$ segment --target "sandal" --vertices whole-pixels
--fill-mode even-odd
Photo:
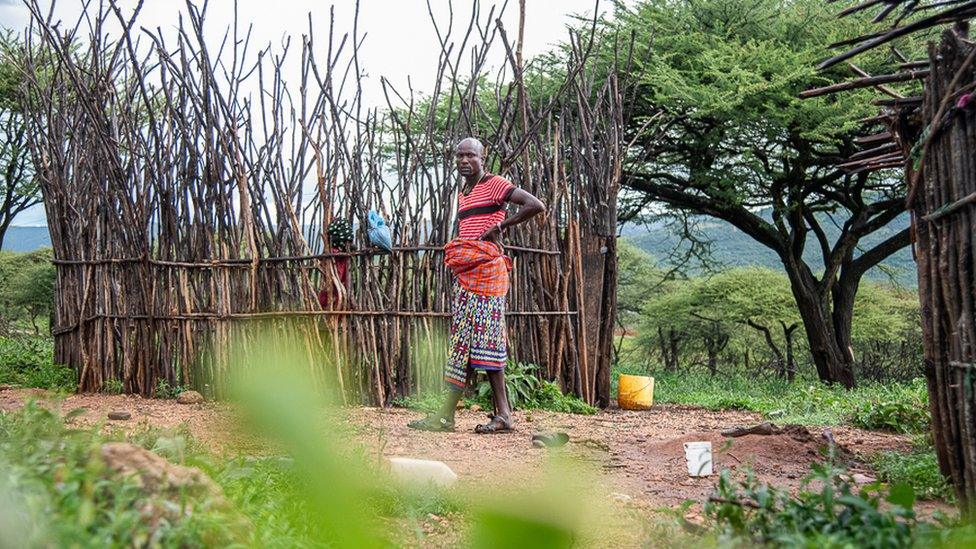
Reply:
[[[454,432],[455,428],[455,425],[453,421],[449,421],[444,418],[433,415],[430,415],[425,418],[413,421],[407,424],[408,428],[433,432]]]
[[[486,424],[477,425],[475,428],[475,433],[480,434],[492,434],[512,431],[512,424],[510,420],[507,421],[498,416],[493,416],[490,421]]]

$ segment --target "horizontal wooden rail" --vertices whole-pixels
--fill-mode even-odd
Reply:
[[[234,267],[250,267],[256,260],[246,258],[224,259],[191,262],[162,260],[142,257],[129,257],[127,258],[67,259],[53,259],[52,263],[56,265],[88,265],[144,263],[155,266],[197,268]],[[377,248],[372,248],[343,252],[333,252],[307,255],[268,257],[257,258],[257,263],[273,263],[311,261],[339,257],[349,257],[383,255],[389,255],[389,253]],[[518,246],[504,246],[505,251],[546,255],[560,255],[561,251]],[[425,251],[436,252],[443,252],[443,246],[428,245],[424,246],[393,247],[394,253],[413,253]]]
[[[52,329],[52,335],[59,335],[77,330],[80,324],[85,324],[98,320],[170,321],[253,320],[275,318],[333,316],[370,317],[419,317],[423,318],[438,317],[447,318],[451,316],[451,312],[439,311],[373,311],[365,310],[361,311],[345,310],[317,310],[315,311],[273,311],[250,313],[231,313],[227,314],[209,313],[193,313],[158,315],[141,314],[137,315],[111,314],[97,314],[86,317],[81,323]],[[505,317],[576,316],[578,311],[507,311]]]

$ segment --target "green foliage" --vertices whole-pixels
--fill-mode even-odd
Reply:
[[[924,384],[918,383],[909,386],[895,386],[857,404],[850,416],[850,423],[855,426],[867,429],[882,430],[900,433],[916,433],[928,430],[930,423],[930,414],[928,404],[928,395]]]
[[[541,382],[535,372],[539,366],[510,361],[505,370],[505,380],[508,399],[513,409],[522,408],[534,401],[534,396],[541,386]],[[478,398],[488,400],[491,390],[490,383],[486,380],[482,380],[478,385],[475,392]]]
[[[0,414],[0,463],[4,464],[4,485],[0,485],[1,495],[14,499],[14,505],[0,508],[0,523],[12,517],[8,513],[20,515],[10,521],[16,529],[4,531],[5,541],[24,540],[24,546],[71,546],[76,544],[107,546],[135,545],[198,546],[231,543],[239,539],[239,526],[217,501],[189,494],[168,503],[171,509],[193,508],[177,521],[162,520],[154,527],[141,513],[151,501],[132,479],[110,478],[98,454],[101,442],[119,439],[99,434],[99,425],[87,431],[66,428],[61,417],[30,402],[21,412]],[[161,500],[153,504],[165,505]]]
[[[917,446],[909,453],[893,451],[886,451],[874,456],[873,465],[879,479],[890,484],[907,484],[912,486],[920,499],[927,499],[947,501],[954,501],[953,491],[940,471],[934,449],[930,444]]]
[[[719,370],[728,373],[743,372],[747,353],[752,367],[760,368],[786,354],[786,328],[795,325],[793,340],[796,361],[801,369],[812,370],[801,321],[785,274],[767,268],[745,267],[724,270],[711,275],[687,279],[673,279],[639,295],[642,302],[637,326],[638,335],[633,344],[647,362],[664,361],[660,334],[675,334],[679,340],[679,364],[683,370],[704,362],[709,347],[717,338],[728,337],[727,344],[720,347]],[[921,340],[917,297],[911,292],[866,281],[862,284],[855,300],[852,324],[853,349],[863,377],[880,382],[890,378],[901,381],[909,380],[919,375]],[[621,279],[633,279],[643,270],[652,269],[646,255],[642,262],[634,260],[621,263]],[[769,344],[756,325],[768,328],[775,350]]]
[[[172,399],[177,397],[182,392],[186,390],[182,385],[170,385],[168,381],[162,378],[158,380],[153,392],[153,397],[161,399]]]
[[[702,373],[686,374],[670,374],[651,371],[655,379],[655,402],[697,406],[712,410],[735,409],[757,412],[766,418],[781,423],[795,423],[809,425],[836,425],[851,424],[871,429],[889,427],[880,423],[862,423],[857,414],[878,402],[889,402],[904,410],[913,407],[918,411],[893,418],[899,432],[917,432],[927,427],[928,404],[924,380],[917,379],[909,383],[865,383],[852,390],[829,386],[816,381],[798,381],[791,383],[770,376],[758,378],[744,375],[713,377]]]
[[[718,483],[716,495],[705,507],[706,524],[730,545],[757,544],[785,547],[907,547],[931,543],[942,537],[938,525],[920,520],[914,511],[915,493],[911,485],[902,483],[887,487],[878,482],[860,488],[848,481],[844,470],[828,463],[811,465],[812,473],[803,481],[800,491],[795,497],[774,487],[759,483],[751,472],[741,482],[734,482],[728,471],[723,472]]]
[[[646,300],[657,291],[661,291],[664,283],[665,274],[655,267],[652,257],[626,240],[620,239],[617,244],[618,263],[617,280],[617,305],[621,321],[625,327],[632,327],[636,325],[640,317],[640,310]]]
[[[122,381],[116,378],[110,378],[103,383],[102,391],[107,394],[117,395],[122,393],[124,389],[124,386]]]
[[[40,331],[39,320],[46,319],[53,309],[53,297],[55,276],[55,269],[51,263],[52,251],[48,247],[31,252],[25,253],[0,252],[0,301],[3,305],[0,314],[0,327],[6,325],[9,331],[21,324],[30,323],[36,335]]]
[[[61,391],[72,391],[78,386],[75,373],[72,369],[53,363],[53,343],[49,338],[31,337],[20,337],[14,338],[0,337],[0,384],[9,384],[26,387],[31,387]]]
[[[538,369],[538,365],[519,363],[510,361],[505,371],[506,387],[510,403],[514,409],[539,409],[565,413],[569,413],[589,415],[598,411],[593,407],[588,405],[577,397],[563,394],[555,383],[539,379],[535,373]],[[490,393],[490,383],[486,380],[482,380],[478,385],[475,392],[477,402],[487,408],[491,408]]]
[[[594,407],[587,404],[581,399],[575,396],[562,393],[557,384],[549,381],[542,381],[540,386],[533,396],[528,408],[547,410],[550,411],[586,415],[596,414],[598,410]]]

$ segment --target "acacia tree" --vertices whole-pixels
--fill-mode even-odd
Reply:
[[[826,56],[825,44],[857,34],[856,21],[838,21],[819,0],[697,0],[693,2],[646,0],[630,8],[619,5],[614,18],[606,23],[634,42],[631,71],[639,81],[635,106],[629,114],[632,159],[622,185],[630,190],[634,216],[643,211],[677,216],[702,215],[722,219],[776,253],[787,273],[819,379],[851,387],[855,384],[851,334],[853,304],[862,275],[910,242],[908,229],[894,230],[890,226],[904,210],[903,186],[895,173],[891,177],[843,171],[836,166],[857,150],[857,119],[873,114],[870,99],[860,92],[827,99],[801,100],[797,96],[803,90],[839,79],[839,73],[816,73],[816,62]],[[643,121],[662,110],[669,116],[663,133],[641,133]],[[804,253],[809,246],[818,248],[818,261],[809,261]],[[862,68],[872,70],[878,61],[865,57]]]
[[[27,144],[26,125],[20,109],[20,102],[16,99],[19,92],[20,73],[16,61],[19,43],[9,33],[0,33],[0,249],[2,249],[5,235],[15,217],[20,213],[41,202],[41,193],[33,172]]]

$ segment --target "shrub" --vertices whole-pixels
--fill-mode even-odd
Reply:
[[[850,415],[850,423],[855,426],[867,429],[883,430],[901,433],[915,433],[927,430],[930,423],[930,414],[927,402],[927,394],[922,383],[914,383],[907,386],[895,386],[884,394],[863,401],[858,404]]]
[[[938,533],[937,525],[919,520],[914,511],[915,494],[910,484],[896,484],[887,489],[879,482],[858,488],[846,480],[845,470],[829,463],[812,465],[812,472],[804,481],[798,494],[794,497],[774,487],[759,483],[750,471],[741,482],[734,482],[728,471],[722,472],[715,494],[705,506],[704,511],[708,526],[728,541],[737,540],[747,545],[756,544],[795,547],[908,547],[925,540],[931,541]]]
[[[514,409],[539,409],[565,413],[586,414],[596,413],[596,409],[575,396],[563,394],[555,383],[539,379],[534,372],[539,369],[537,365],[510,362],[505,371],[506,387],[510,403]],[[490,383],[485,380],[479,383],[476,393],[476,400],[487,408],[491,406],[490,399]]]
[[[934,499],[948,501],[954,501],[954,493],[939,468],[934,449],[930,446],[915,447],[910,453],[890,451],[883,452],[874,457],[873,464],[879,479],[891,484],[908,484],[912,486],[920,499]]]
[[[107,380],[103,383],[102,389],[103,393],[117,395],[122,393],[124,388],[122,381],[116,378],[112,378]]]
[[[185,390],[185,388],[179,385],[170,385],[167,380],[162,378],[158,380],[153,392],[153,397],[160,399],[171,399],[176,398],[179,394]]]
[[[49,338],[33,337],[20,337],[14,338],[0,337],[0,383],[62,391],[73,391],[77,385],[76,373],[66,366],[53,364],[53,342]]]

